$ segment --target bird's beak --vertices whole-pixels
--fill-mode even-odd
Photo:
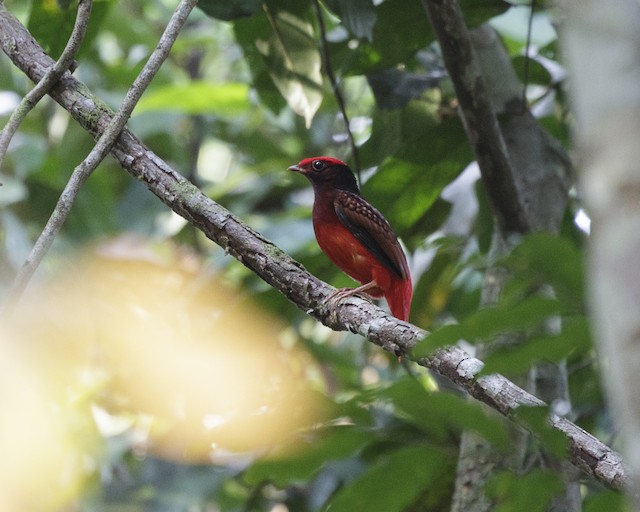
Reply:
[[[288,168],[289,171],[298,172],[302,172],[302,168],[301,168],[297,165],[293,165],[289,167]]]

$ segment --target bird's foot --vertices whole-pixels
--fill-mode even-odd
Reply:
[[[366,291],[376,287],[377,285],[374,281],[355,288],[342,288],[335,291],[330,296],[325,299],[325,303],[335,303],[348,297],[352,296],[357,295],[369,300],[373,300],[374,297],[366,293]]]

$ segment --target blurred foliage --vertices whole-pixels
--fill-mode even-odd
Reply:
[[[0,396],[4,415],[32,425],[50,423],[52,434],[81,440],[66,452],[46,453],[42,445],[56,443],[27,429],[18,437],[19,423],[3,427],[2,447],[17,443],[23,462],[46,469],[69,456],[68,480],[42,484],[21,470],[6,478],[7,465],[0,468],[6,486],[24,478],[28,489],[50,488],[51,494],[12,509],[53,510],[67,499],[86,511],[289,510],[449,511],[460,432],[468,427],[508,453],[511,443],[505,419],[454,394],[442,393],[422,368],[401,366],[396,359],[354,335],[329,331],[312,320],[168,209],[108,159],[88,181],[32,288],[30,317],[38,339],[1,378],[51,406],[15,416],[22,398]],[[580,201],[573,197],[561,237],[539,234],[526,237],[501,263],[509,275],[502,295],[493,309],[478,309],[494,222],[456,108],[453,93],[422,5],[402,0],[328,0],[321,4],[332,68],[344,97],[362,164],[362,192],[388,217],[407,247],[415,289],[412,322],[432,332],[415,353],[459,341],[478,343],[517,330],[522,342],[496,350],[486,360],[485,371],[520,376],[537,360],[567,360],[575,421],[604,440],[611,436],[584,304],[582,253],[584,225],[578,225]],[[343,119],[323,66],[318,23],[311,0],[202,0],[128,125],[151,149],[222,204],[304,264],[307,269],[337,287],[353,284],[318,251],[310,221],[311,194],[308,184],[285,170],[304,157],[326,153],[352,162]],[[94,141],[50,100],[43,100],[26,119],[12,143],[0,175],[0,290],[3,294],[51,212],[73,167],[89,152]],[[176,3],[171,0],[94,1],[94,13],[75,75],[115,108],[156,44]],[[270,445],[250,448],[245,442],[224,448],[194,425],[178,428],[197,396],[196,423],[213,403],[235,403],[240,384],[223,378],[215,365],[235,354],[243,358],[234,372],[243,381],[265,382],[265,366],[297,374],[320,400],[325,416],[310,427],[297,421],[296,410],[308,406],[307,398],[287,408],[295,442],[267,435],[257,415],[247,437]],[[567,146],[568,119],[555,34],[544,2],[534,18],[526,94],[545,128]],[[467,22],[473,26],[489,21],[499,32],[522,80],[529,7],[499,0],[461,1]],[[563,486],[554,472],[534,470],[522,475],[496,474],[489,488],[499,510],[544,510]],[[5,0],[5,6],[26,24],[53,57],[62,52],[75,18],[75,2]],[[242,335],[222,334],[217,321],[251,324],[263,315],[270,319],[263,333],[285,351],[255,349],[256,363],[241,347],[244,338],[255,338],[248,324]],[[4,57],[0,59],[0,114],[4,121],[30,84]],[[520,416],[542,439],[529,450],[544,448],[562,457],[564,445],[545,424],[546,409],[521,410]],[[112,291],[78,281],[87,243],[94,257],[109,261],[98,274],[116,283]],[[585,510],[626,510],[621,496],[589,484],[584,486]],[[61,276],[76,276],[68,291],[83,292],[70,303],[53,294],[46,303],[44,289]],[[214,355],[189,348],[195,334],[223,342]],[[228,309],[252,311],[246,298],[263,310],[244,321],[225,316]],[[3,361],[14,358],[9,336],[3,333]],[[85,322],[61,337],[63,319]],[[224,290],[222,301],[207,302],[205,290]],[[136,322],[135,329],[112,315],[117,309]],[[296,349],[301,359],[269,359]],[[173,329],[179,333],[177,347],[166,341]],[[222,419],[208,416],[209,429]],[[189,307],[186,295],[202,302]],[[133,391],[146,389],[141,401]],[[133,351],[114,351],[119,344]]]

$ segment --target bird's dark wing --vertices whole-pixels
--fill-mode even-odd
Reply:
[[[404,253],[391,227],[382,214],[359,195],[344,191],[339,191],[334,200],[334,207],[337,215],[342,224],[386,267],[403,280],[409,276],[408,267]]]

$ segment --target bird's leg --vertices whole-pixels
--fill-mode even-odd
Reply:
[[[373,299],[373,297],[365,293],[366,291],[377,287],[377,283],[374,281],[370,282],[355,288],[345,288],[339,289],[332,293],[324,302],[333,302],[338,301],[357,294],[363,295],[369,299]]]

